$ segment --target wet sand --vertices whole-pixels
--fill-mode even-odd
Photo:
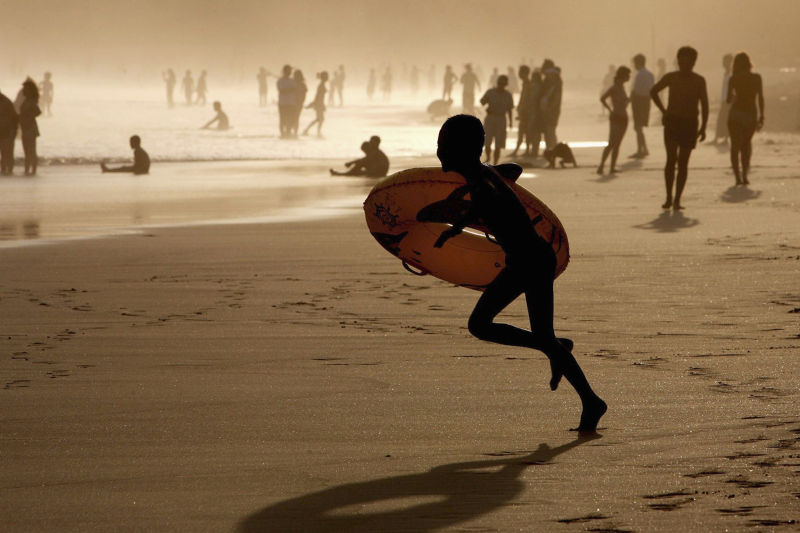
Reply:
[[[540,353],[484,343],[469,337],[465,321],[479,293],[409,274],[370,237],[360,214],[305,222],[157,228],[125,236],[0,249],[0,429],[0,514],[7,531],[499,531],[793,531],[800,525],[800,416],[797,411],[800,338],[800,179],[797,144],[757,145],[750,188],[732,188],[725,154],[703,146],[694,155],[682,213],[662,212],[661,147],[652,129],[653,158],[612,178],[594,175],[598,150],[577,153],[581,169],[543,171],[521,181],[555,210],[569,233],[573,261],[556,285],[556,331],[575,340],[575,355],[609,408],[596,439],[575,440],[580,405],[568,386],[549,392],[547,362]],[[524,326],[524,305],[517,301],[504,316]]]

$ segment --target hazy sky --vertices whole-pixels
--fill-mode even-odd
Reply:
[[[488,67],[515,65],[525,58],[553,57],[564,69],[565,78],[585,73],[592,78],[610,63],[619,64],[640,50],[650,57],[671,55],[679,45],[691,44],[700,50],[699,68],[717,68],[722,53],[748,50],[757,66],[800,65],[800,0],[568,0],[556,1],[386,0],[226,0],[0,0],[2,12],[18,23],[3,26],[0,43],[4,58],[0,68],[37,72],[44,69],[71,73],[118,74],[124,69],[146,75],[172,65],[177,70],[207,68],[223,72],[248,72],[262,64],[275,71],[285,62],[316,69],[344,63],[355,73],[381,63],[428,65],[472,61]]]

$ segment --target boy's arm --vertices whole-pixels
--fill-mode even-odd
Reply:
[[[706,139],[706,128],[708,120],[709,106],[706,85],[705,79],[701,77],[700,80],[701,84],[700,91],[701,117],[701,124],[699,134],[698,132],[699,141],[702,142]]]
[[[478,220],[477,214],[475,213],[472,204],[468,211],[460,220],[453,223],[452,227],[442,232],[438,239],[434,244],[434,248],[441,248],[446,241],[462,232],[463,228],[469,225],[469,224]]]
[[[659,95],[660,91],[669,86],[670,75],[666,74],[656,83],[652,86],[650,93],[651,98],[656,106],[661,112],[662,114],[666,114],[666,110],[661,100]]]

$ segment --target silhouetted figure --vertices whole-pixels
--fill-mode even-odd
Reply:
[[[494,67],[489,79],[488,84],[489,87],[493,87],[496,86],[498,77],[499,77],[499,72],[497,67]]]
[[[198,78],[195,90],[196,96],[195,105],[205,105],[207,93],[206,70],[202,70],[200,75]]]
[[[295,99],[296,97],[295,107],[291,129],[291,134],[295,137],[298,135],[300,118],[308,90],[305,81],[304,76],[301,70],[298,69],[293,72],[293,78],[295,82]]]
[[[101,163],[102,172],[123,173],[131,173],[138,175],[148,174],[150,166],[150,159],[146,151],[141,146],[141,140],[138,135],[134,135],[129,140],[130,146],[134,151],[134,161],[132,166],[125,166],[114,168],[107,167],[105,163]]]
[[[370,101],[372,101],[376,87],[377,82],[377,78],[375,68],[370,68],[370,71],[367,83],[366,89],[366,93]]]
[[[166,94],[167,104],[170,108],[174,107],[174,101],[173,96],[174,90],[176,83],[176,77],[174,72],[170,67],[166,72],[162,72],[162,79],[164,80],[166,87]]]
[[[330,174],[338,176],[344,175],[349,176],[382,177],[386,177],[389,166],[389,160],[383,151],[379,149],[380,141],[380,137],[376,136],[372,136],[368,142],[362,143],[361,148],[366,157],[344,163],[349,170],[345,172],[340,172],[330,169]]]
[[[487,90],[480,100],[481,105],[487,105],[487,113],[483,125],[486,140],[485,145],[487,163],[491,160],[492,144],[494,144],[494,156],[493,163],[497,165],[501,151],[505,146],[508,125],[512,123],[513,97],[506,89],[508,81],[504,74],[497,77],[497,86]],[[508,116],[508,122],[505,121]]]
[[[577,163],[571,148],[566,143],[560,142],[553,148],[544,150],[543,156],[548,162],[547,168],[556,168],[557,160],[561,168],[565,168],[567,164],[571,164],[575,167],[577,167]]]
[[[381,91],[383,95],[383,101],[389,101],[391,97],[392,87],[392,76],[391,67],[387,67],[381,79]]]
[[[451,95],[454,82],[458,80],[458,78],[452,70],[452,66],[446,65],[443,81],[443,85],[442,100],[453,100]]]
[[[547,148],[552,149],[558,142],[556,134],[556,130],[560,115],[562,96],[562,81],[559,68],[555,66],[552,60],[546,58],[542,65],[542,72],[544,77],[540,102],[541,123],[544,133]]]
[[[36,138],[40,135],[36,118],[42,113],[38,105],[39,99],[39,92],[36,83],[29,79],[23,83],[24,102],[23,100],[19,116],[19,123],[21,131],[21,137],[24,155],[25,176],[36,175],[38,159],[36,148]]]
[[[213,103],[213,108],[216,113],[215,117],[205,124],[201,129],[208,129],[216,122],[217,124],[216,129],[220,131],[228,130],[230,128],[229,121],[227,114],[222,110],[221,104],[218,100]]]
[[[191,70],[187,70],[183,79],[182,78],[181,86],[184,92],[186,105],[191,107],[194,90],[194,80],[191,74]]]
[[[49,116],[52,116],[51,107],[54,97],[54,86],[52,82],[52,76],[50,72],[44,72],[44,79],[39,83],[40,99],[40,105],[43,109],[41,110]]]
[[[708,101],[705,78],[693,72],[697,57],[697,51],[693,48],[686,46],[679,49],[677,55],[679,70],[664,75],[651,89],[651,96],[656,106],[663,113],[664,139],[667,157],[665,169],[666,201],[661,208],[667,209],[671,207],[676,211],[682,209],[680,200],[688,175],[688,162],[692,151],[695,147],[698,139],[702,142],[705,138],[708,115]],[[669,87],[668,105],[665,109],[659,96],[659,92]],[[702,121],[698,130],[698,104],[700,105]],[[678,170],[676,183],[675,168],[677,163]],[[675,192],[673,197],[673,183],[675,183]]]
[[[14,160],[14,146],[19,120],[18,114],[12,101],[0,91],[0,174],[5,176],[13,174]]]
[[[509,82],[508,89],[510,93],[515,94],[520,91],[519,85],[519,81],[517,78],[515,71],[513,67],[509,66],[507,69],[507,75]]]
[[[436,89],[435,90],[436,82],[436,69],[435,65],[431,64],[428,70],[427,76],[428,78],[428,89],[430,93],[434,93]]]
[[[617,70],[612,86],[600,97],[601,104],[609,111],[609,137],[607,146],[604,148],[597,173],[603,175],[606,160],[611,153],[610,174],[617,173],[616,164],[621,143],[628,125],[627,105],[629,101],[624,85],[630,78],[630,69],[621,65]],[[608,105],[608,99],[611,99],[611,106]]]
[[[527,140],[526,151],[526,155],[530,154],[534,158],[538,158],[539,154],[540,144],[544,136],[543,115],[541,108],[541,101],[543,85],[543,80],[539,68],[535,68],[530,75],[530,90],[529,94],[530,106],[530,115],[528,120],[526,136]]]
[[[303,135],[307,135],[312,126],[316,124],[317,126],[317,136],[321,138],[321,128],[324,122],[325,106],[326,86],[329,76],[327,71],[324,71],[317,74],[317,77],[320,81],[314,99],[307,107],[307,108],[315,110],[316,115],[315,119],[311,122],[303,132]]]
[[[614,64],[609,65],[608,69],[601,82],[600,95],[601,96],[606,93],[608,89],[612,87],[614,82],[614,78],[616,74],[616,68]],[[605,115],[607,111],[606,107],[603,105],[601,105],[601,115]],[[648,95],[648,101],[649,99],[649,93]]]
[[[724,71],[722,83],[722,90],[719,110],[715,127],[715,136],[711,143],[715,144],[722,143],[727,143],[729,135],[728,125],[728,121],[730,105],[728,102],[728,95],[729,81],[731,77],[731,70],[733,59],[732,54],[724,54],[722,61]]]
[[[419,87],[420,69],[415,65],[413,65],[410,74],[410,86],[412,94],[415,95],[419,92]]]
[[[259,104],[260,108],[266,106],[268,102],[267,95],[268,97],[268,76],[275,76],[267,71],[264,67],[260,67],[260,68],[256,76],[258,82]]]
[[[437,99],[430,103],[427,108],[427,112],[430,116],[432,121],[440,117],[446,118],[450,116],[450,111],[453,101],[452,99],[445,100]]]
[[[465,64],[465,71],[460,78],[460,82],[462,85],[462,109],[463,113],[472,114],[475,112],[475,89],[480,90],[480,82],[477,76],[473,71],[470,63]]]
[[[517,111],[518,129],[516,146],[511,156],[517,156],[518,151],[524,139],[526,139],[529,127],[529,121],[532,115],[531,110],[533,103],[531,96],[530,68],[526,65],[519,66],[519,78],[521,82],[521,87],[520,96],[517,105]],[[526,148],[526,155],[530,153],[530,140]]]
[[[731,161],[737,185],[749,185],[748,175],[752,151],[751,140],[756,130],[762,128],[764,123],[764,102],[762,80],[759,74],[752,72],[752,65],[748,55],[742,52],[736,55],[733,61],[733,72],[728,85],[726,100],[730,107],[728,119],[728,126],[731,142]],[[738,162],[741,157],[741,168]]]
[[[339,65],[339,66],[334,76],[334,81],[332,84],[331,95],[335,94],[338,95],[339,103],[339,107],[343,106],[343,93],[345,78],[345,69],[343,65]]]
[[[290,65],[285,65],[282,70],[282,76],[277,80],[279,120],[280,134],[281,138],[290,138],[296,107],[296,85],[295,80],[290,77],[292,73],[292,69]]]
[[[651,103],[650,92],[655,81],[653,75],[645,67],[646,60],[644,54],[637,54],[633,59],[633,63],[636,70],[630,98],[633,117],[634,128],[637,138],[637,151],[629,157],[634,158],[643,158],[649,155],[644,134],[643,129],[649,125],[649,116]],[[612,159],[612,167],[614,166]]]
[[[506,265],[480,297],[468,321],[469,331],[479,339],[506,345],[525,347],[541,351],[549,358],[551,369],[550,388],[555,391],[563,375],[575,389],[580,397],[583,406],[578,431],[594,432],[600,419],[607,409],[605,402],[594,393],[571,352],[573,345],[571,339],[557,339],[553,326],[553,284],[556,266],[556,257],[551,245],[538,234],[527,212],[515,193],[494,168],[481,164],[480,160],[484,139],[484,132],[478,119],[468,115],[458,115],[447,119],[439,133],[437,155],[444,171],[456,171],[465,178],[467,186],[454,194],[458,199],[469,193],[471,206],[465,216],[442,233],[434,246],[441,247],[468,226],[484,226],[506,253]],[[497,315],[521,294],[525,294],[531,328],[530,332],[510,325],[493,322]]]

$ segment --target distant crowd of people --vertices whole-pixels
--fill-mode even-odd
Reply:
[[[194,105],[205,105],[208,91],[207,82],[207,74],[206,70],[202,70],[197,80],[195,81],[190,70],[186,70],[185,74],[181,81],[181,89],[183,90],[185,101],[185,105],[189,106]],[[169,107],[174,107],[174,92],[177,81],[174,71],[171,68],[161,74],[166,86],[166,93],[167,103]]]

